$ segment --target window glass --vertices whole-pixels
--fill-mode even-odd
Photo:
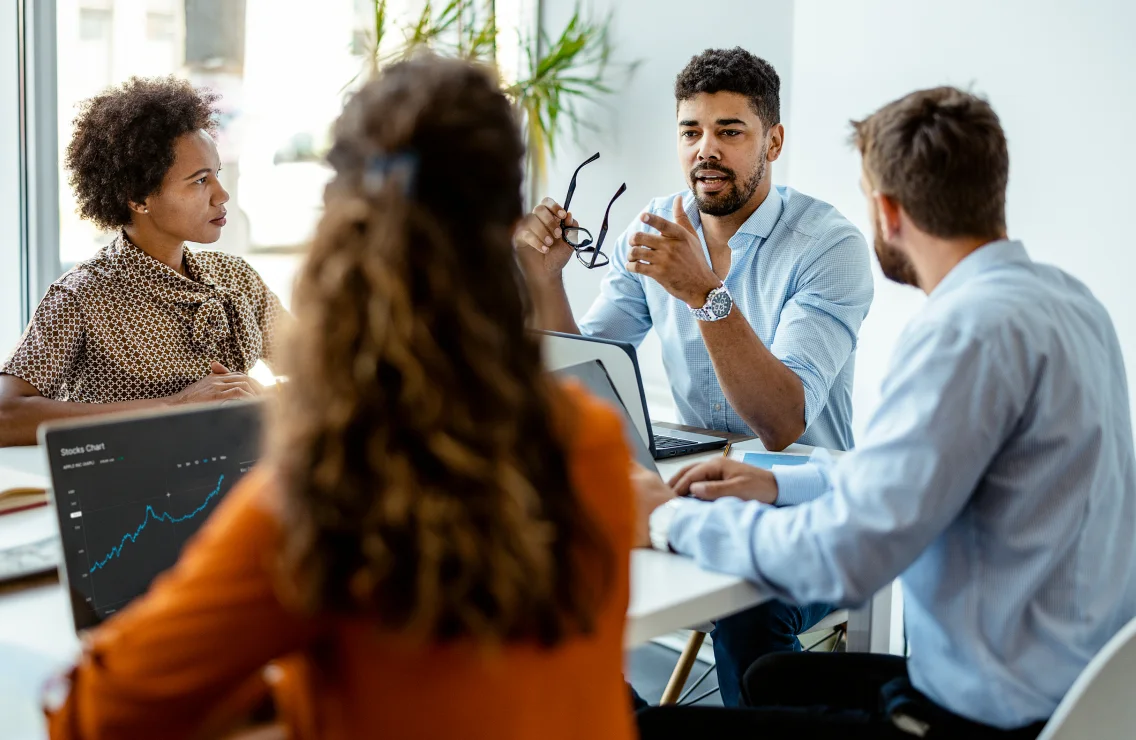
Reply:
[[[369,0],[105,0],[57,0],[60,163],[71,134],[77,103],[132,76],[176,75],[221,93],[218,144],[222,162],[221,181],[230,194],[228,225],[214,247],[245,256],[286,302],[299,251],[305,246],[321,213],[323,188],[332,173],[322,160],[328,148],[329,129],[358,78],[370,43],[374,7]],[[60,174],[60,259],[64,269],[92,255],[114,237],[79,219],[65,172]],[[515,73],[520,8],[527,0],[497,0],[500,57],[507,76]],[[398,26],[419,14],[424,0],[387,0],[391,37],[401,34]]]
[[[21,149],[18,102],[20,94],[19,65],[16,51],[19,47],[16,8],[14,3],[0,4],[0,100],[6,101],[0,107],[0,355],[5,355],[16,343],[22,328],[23,275],[21,254],[22,246],[21,222],[24,203],[21,186],[20,157]]]

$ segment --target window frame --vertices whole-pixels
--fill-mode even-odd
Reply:
[[[21,152],[23,160],[23,247],[24,299],[22,322],[25,326],[39,301],[62,271],[59,255],[59,194],[56,0],[17,0],[21,19],[20,47],[22,88],[20,104],[22,123]]]

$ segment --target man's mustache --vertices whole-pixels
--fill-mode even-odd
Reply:
[[[690,179],[696,179],[700,173],[708,171],[719,173],[727,179],[736,179],[736,175],[734,171],[726,167],[709,165],[700,165],[691,170],[690,175]]]

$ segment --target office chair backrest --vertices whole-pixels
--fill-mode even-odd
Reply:
[[[1132,619],[1116,634],[1089,663],[1074,683],[1037,740],[1102,740],[1109,738],[1131,737],[1136,728],[1136,703],[1133,699],[1133,683],[1136,678],[1136,619]]]

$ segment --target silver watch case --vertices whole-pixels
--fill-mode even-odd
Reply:
[[[705,305],[699,309],[690,309],[695,318],[701,321],[718,321],[726,318],[731,312],[733,305],[733,300],[726,286],[722,284],[709,292]]]

